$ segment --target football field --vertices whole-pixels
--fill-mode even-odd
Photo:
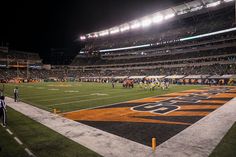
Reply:
[[[72,82],[68,83],[39,83],[35,84],[31,83],[27,84],[6,84],[4,88],[5,94],[7,96],[13,97],[13,90],[16,85],[19,89],[19,96],[21,101],[28,103],[35,106],[52,112],[53,109],[57,109],[61,111],[61,112],[65,112],[83,109],[100,106],[116,103],[143,98],[161,95],[169,93],[178,92],[191,89],[199,89],[204,87],[202,86],[194,86],[196,85],[188,86],[177,86],[173,85],[167,90],[163,90],[159,88],[155,91],[151,91],[142,89],[137,85],[132,89],[127,89],[122,87],[122,84],[116,84],[115,89],[112,88],[111,84],[93,83],[85,83]]]
[[[216,86],[186,85],[172,85],[166,90],[158,88],[153,91],[141,88],[137,85],[133,88],[123,88],[121,84],[117,84],[113,89],[111,84],[101,83],[62,82],[64,83],[46,83],[10,84],[6,84],[1,87],[4,91],[6,96],[13,97],[13,89],[17,86],[19,89],[19,97],[21,101],[26,103],[51,112],[55,109],[60,110],[59,116],[64,117],[108,133],[149,147],[151,146],[151,139],[155,136],[157,139],[157,146],[168,140],[206,116],[216,110],[235,97],[236,97],[236,87]]]

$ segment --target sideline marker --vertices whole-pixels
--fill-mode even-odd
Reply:
[[[56,109],[53,109],[53,113],[56,114],[61,113],[61,111]]]
[[[155,151],[156,149],[156,138],[152,138],[152,150]]]
[[[55,109],[53,109],[53,113],[56,114],[57,114],[57,110]]]

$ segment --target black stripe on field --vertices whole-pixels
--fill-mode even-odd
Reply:
[[[189,126],[183,125],[174,125],[160,124],[144,123],[140,123],[120,122],[99,122],[83,121],[79,121],[82,123],[102,130],[128,139],[148,146],[151,146],[151,141],[153,137],[157,138],[157,144],[159,145],[183,130]]]
[[[178,122],[189,123],[193,124],[194,123],[203,117],[204,116],[158,116],[158,115],[154,117],[152,116],[136,116],[134,117],[148,119],[156,120],[160,120],[174,122]]]
[[[226,92],[224,93],[231,94],[236,94],[236,92]]]
[[[115,108],[128,107],[132,107],[144,104],[145,103],[119,103],[121,104],[116,104],[108,106],[101,107],[97,107],[100,109],[109,108]]]
[[[185,112],[183,111],[190,112],[188,111],[193,112],[209,112],[209,113],[215,110],[216,109],[193,109],[183,110],[179,109],[181,110],[177,110],[174,112],[180,112],[178,111]]]
[[[213,97],[205,100],[219,101],[229,101],[234,97],[226,98],[215,98]]]

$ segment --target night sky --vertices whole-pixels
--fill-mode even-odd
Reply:
[[[42,58],[47,61],[50,56],[50,52],[52,48],[61,48],[69,54],[76,54],[82,46],[76,39],[79,34],[84,34],[105,29],[155,12],[183,2],[183,0],[22,0],[18,1],[12,0],[5,0],[5,2],[1,2],[1,18],[0,41],[5,43],[8,42],[11,49],[21,50],[39,53]]]

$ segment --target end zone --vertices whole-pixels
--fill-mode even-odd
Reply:
[[[158,145],[164,142],[209,114],[216,109],[220,107],[236,96],[236,89],[232,87],[206,87],[205,89],[197,90],[189,90],[181,92],[168,94],[160,96],[130,101],[113,105],[82,110],[63,114],[64,117],[77,121],[82,123],[102,130],[128,139],[151,147],[151,138],[156,136]]]

